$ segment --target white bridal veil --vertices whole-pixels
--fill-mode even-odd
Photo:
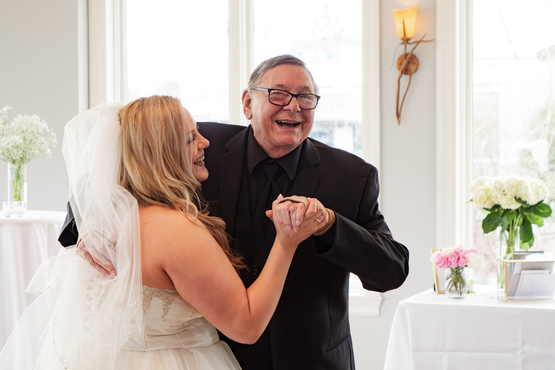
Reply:
[[[140,228],[137,202],[127,191],[118,185],[121,153],[118,112],[123,106],[118,103],[104,103],[77,116],[65,126],[63,153],[66,162],[70,187],[70,201],[78,230],[91,254],[103,262],[111,262],[117,269],[117,277],[103,277],[72,249],[61,251],[59,255],[43,262],[26,291],[39,294],[38,298],[27,308],[0,355],[0,369],[114,369],[116,353],[130,336],[139,335],[142,329]],[[110,241],[118,240],[114,247]]]

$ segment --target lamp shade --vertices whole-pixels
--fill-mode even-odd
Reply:
[[[417,11],[420,6],[416,6],[412,8],[400,9],[393,9],[397,33],[401,39],[410,39],[414,36],[415,30]],[[403,31],[403,22],[405,29],[405,37]]]

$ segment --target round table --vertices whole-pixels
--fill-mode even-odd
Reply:
[[[46,211],[28,211],[23,218],[6,218],[0,211],[0,349],[2,348],[22,313],[29,304],[35,299],[34,295],[25,293],[25,289],[42,261],[48,257],[57,255],[62,247],[57,240],[62,227],[66,214],[65,212]]]

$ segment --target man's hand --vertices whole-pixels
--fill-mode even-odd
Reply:
[[[104,276],[107,277],[113,276],[117,276],[117,272],[113,265],[108,263],[102,263],[99,259],[92,255],[85,244],[81,238],[77,243],[76,248],[77,254],[86,259],[93,268],[94,268]]]

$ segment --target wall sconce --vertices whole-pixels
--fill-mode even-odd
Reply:
[[[412,75],[417,71],[419,63],[418,59],[413,53],[417,46],[422,42],[430,42],[435,40],[424,40],[425,34],[421,39],[414,43],[410,42],[411,38],[414,36],[415,30],[417,12],[419,5],[412,8],[400,9],[393,9],[397,33],[401,39],[404,46],[404,53],[397,59],[397,67],[399,71],[399,74],[397,82],[396,103],[396,115],[399,125],[401,121],[401,112],[411,81]],[[408,83],[404,95],[399,105],[400,83],[403,75],[408,75],[409,77]],[[407,53],[407,45],[414,45],[411,50]]]

